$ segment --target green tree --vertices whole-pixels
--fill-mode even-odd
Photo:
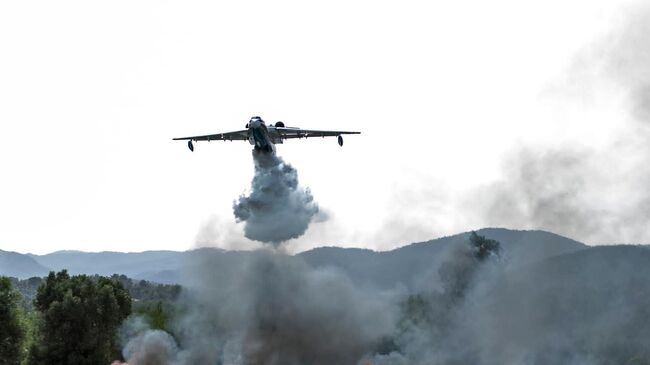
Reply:
[[[20,294],[13,287],[10,279],[5,277],[0,277],[0,365],[9,365],[20,364],[22,357],[22,343],[24,339],[24,330],[21,324]]]
[[[492,255],[498,256],[500,251],[500,242],[479,235],[472,231],[470,235],[469,242],[471,246],[474,250],[474,255],[478,260],[482,261],[491,256]]]
[[[120,282],[101,277],[92,278],[85,275],[71,276],[64,270],[57,273],[51,272],[39,288],[34,303],[36,310],[40,312],[40,319],[36,329],[35,338],[30,350],[30,364],[70,365],[83,365],[108,364],[117,354],[115,346],[118,326],[131,312],[131,298]]]
[[[163,308],[163,304],[159,300],[155,305],[149,313],[149,323],[152,329],[158,329],[167,330],[167,323],[169,319],[169,315],[165,311]]]

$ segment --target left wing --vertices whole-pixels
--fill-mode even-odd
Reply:
[[[335,136],[339,136],[345,134],[360,134],[360,132],[346,131],[335,131],[313,130],[309,130],[297,128],[285,127],[275,127],[275,129],[280,136],[284,139],[299,138],[318,137]]]
[[[181,140],[200,141],[223,140],[248,140],[248,130],[242,130],[238,131],[207,135],[177,138],[173,138],[173,140]]]

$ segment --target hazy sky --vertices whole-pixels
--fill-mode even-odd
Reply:
[[[482,202],[498,185],[507,191],[509,165],[522,149],[575,145],[600,153],[613,143],[618,129],[631,118],[617,86],[596,82],[585,72],[600,56],[596,51],[628,16],[634,3],[615,1],[260,1],[2,1],[0,10],[0,250],[41,253],[64,249],[131,251],[193,248],[198,244],[247,249],[256,245],[242,238],[242,228],[234,222],[232,202],[249,187],[254,170],[248,142],[197,143],[194,154],[171,137],[241,130],[252,115],[302,128],[361,130],[361,136],[347,136],[343,149],[332,139],[288,141],[277,152],[298,170],[301,185],[308,187],[330,220],[314,224],[302,238],[286,243],[292,252],[323,245],[355,246],[383,249],[488,225],[515,228],[545,228],[596,244],[613,240],[650,241],[650,236],[631,229],[622,237],[603,229],[575,230],[554,224],[555,219],[498,219],[485,209],[495,203],[474,205],[472,198]],[[500,212],[518,202],[497,203]]]

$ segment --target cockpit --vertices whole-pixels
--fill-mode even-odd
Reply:
[[[264,124],[263,120],[258,116],[253,116],[248,123],[247,123],[245,128],[249,128],[249,127],[254,125],[255,124],[260,124],[258,123]]]

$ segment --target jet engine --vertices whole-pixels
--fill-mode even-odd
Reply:
[[[338,140],[338,144],[341,146],[343,146],[343,138],[340,134],[337,139]]]
[[[188,148],[191,149],[189,150],[193,152],[194,150],[194,148],[192,140],[189,140],[188,143]]]

